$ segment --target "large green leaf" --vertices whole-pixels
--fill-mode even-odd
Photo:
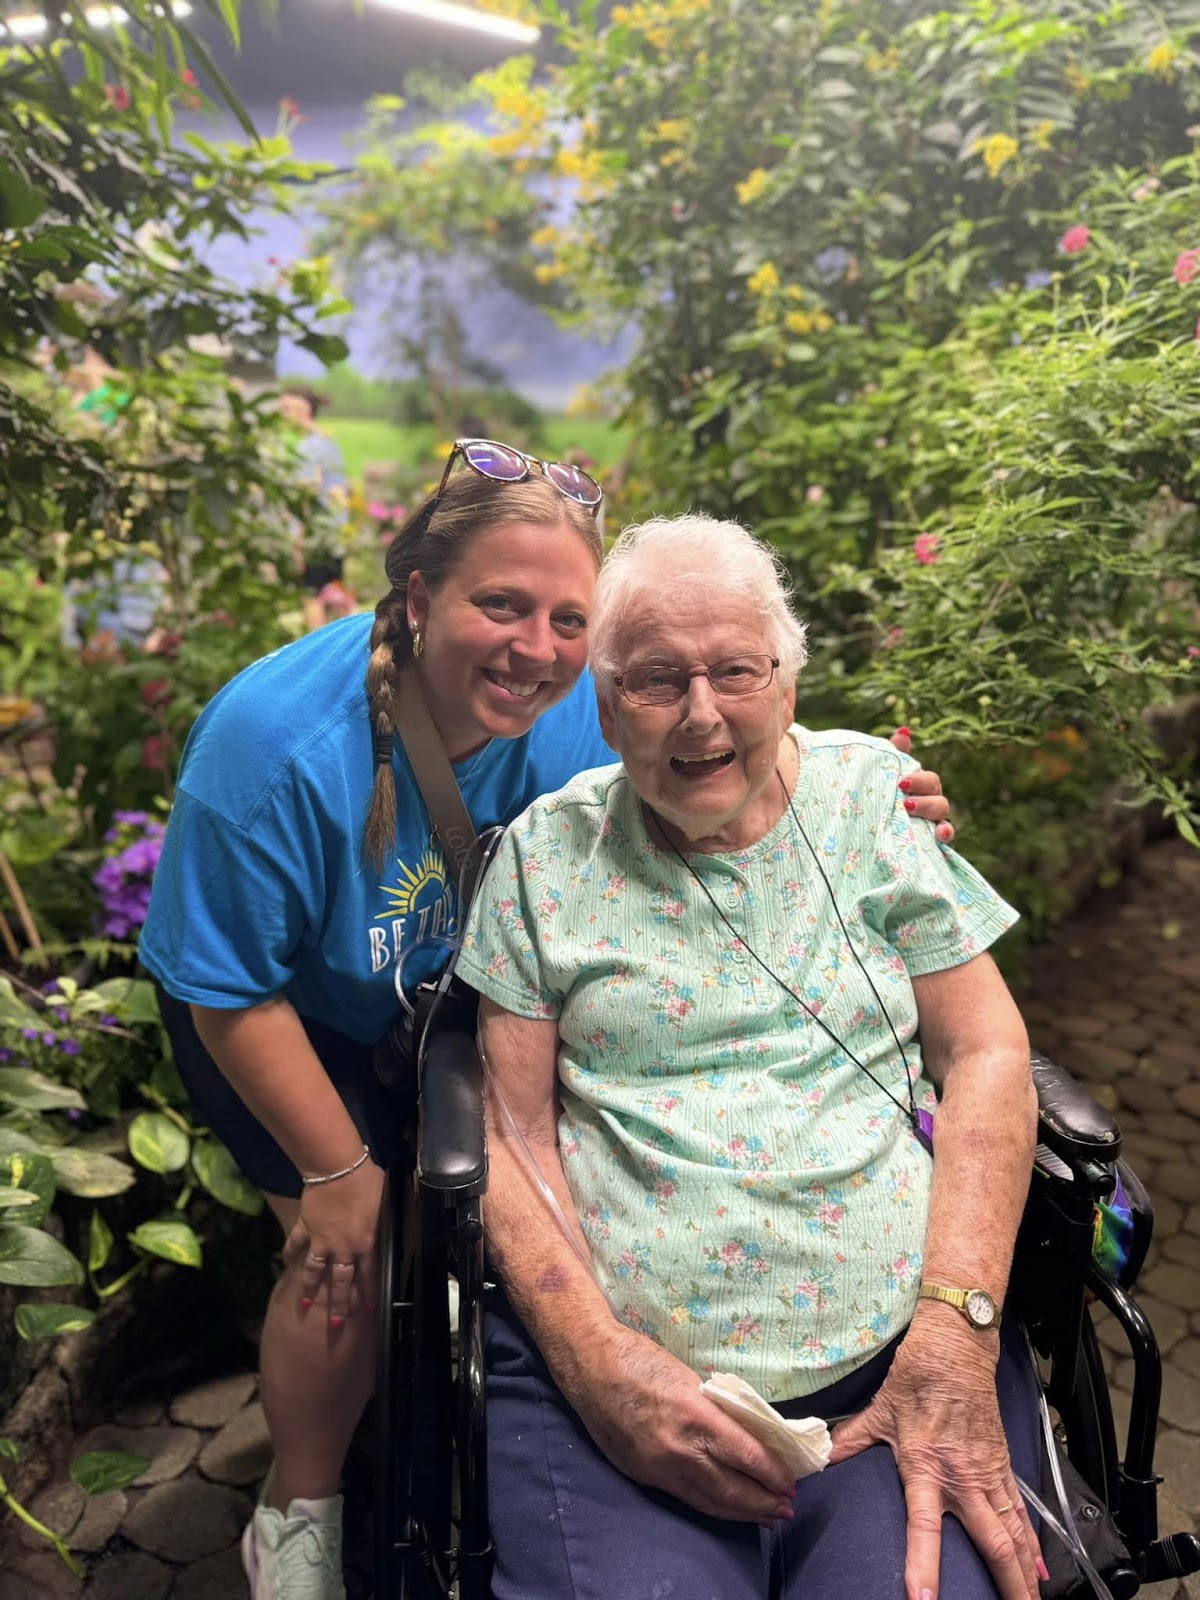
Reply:
[[[249,1216],[256,1216],[261,1212],[264,1202],[262,1193],[242,1175],[229,1151],[217,1140],[210,1138],[196,1141],[192,1154],[192,1166],[202,1186],[217,1200],[231,1209]]]
[[[95,1322],[95,1312],[85,1307],[59,1303],[21,1303],[16,1308],[14,1320],[18,1333],[22,1339],[32,1342],[64,1333],[84,1330]]]
[[[131,1154],[140,1165],[156,1173],[176,1172],[186,1165],[190,1151],[190,1138],[171,1119],[159,1112],[144,1112],[137,1115],[130,1124],[128,1131],[128,1143]]]
[[[89,1224],[88,1270],[93,1273],[102,1269],[108,1261],[114,1240],[112,1232],[98,1208],[93,1208]]]
[[[43,1018],[18,997],[10,978],[0,973],[0,1024],[10,1024],[19,1028],[40,1028],[43,1024]]]
[[[153,984],[147,979],[118,978],[105,980],[90,989],[89,994],[98,998],[101,1003],[97,1009],[120,1014],[123,1020],[133,1023],[153,1023],[159,1021],[160,1014]]]
[[[122,1193],[136,1183],[136,1173],[125,1163],[105,1154],[74,1146],[69,1146],[46,1152],[52,1161],[59,1186],[67,1192],[82,1198],[104,1198]]]
[[[130,1241],[141,1250],[177,1264],[197,1268],[202,1265],[202,1255],[200,1242],[193,1230],[182,1221],[161,1220],[144,1223],[129,1234]]]
[[[0,1187],[0,1210],[9,1210],[24,1211],[30,1207],[35,1207],[40,1204],[40,1197],[34,1192],[17,1188],[8,1188]],[[31,1218],[27,1216],[19,1218],[9,1218],[10,1221],[17,1220],[29,1222]]]
[[[56,1187],[53,1165],[48,1155],[36,1152],[17,1152],[0,1156],[0,1186],[7,1190],[37,1195],[37,1205],[21,1212],[19,1219],[15,1217],[7,1219],[28,1226],[41,1226],[51,1206]]]
[[[43,1287],[82,1283],[84,1276],[82,1266],[64,1246],[41,1229],[0,1223],[0,1282],[14,1285]]]
[[[99,1451],[86,1453],[75,1460],[69,1470],[69,1477],[90,1496],[127,1487],[143,1474],[151,1464],[150,1458],[127,1452]]]
[[[86,1102],[76,1089],[56,1082],[31,1068],[11,1067],[0,1067],[0,1102],[26,1110],[74,1109],[86,1110]]]

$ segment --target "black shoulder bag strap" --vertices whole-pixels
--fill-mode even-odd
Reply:
[[[479,877],[482,856],[477,835],[459,789],[445,746],[430,714],[416,670],[408,667],[398,673],[395,689],[396,726],[437,837],[454,872],[459,891],[460,913],[464,918]]]

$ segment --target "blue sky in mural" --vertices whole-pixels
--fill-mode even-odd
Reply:
[[[608,345],[559,328],[544,314],[497,286],[494,291],[468,299],[463,318],[472,353],[486,358],[514,388],[542,407],[561,408],[578,387],[592,381],[627,358],[632,341],[629,337]],[[265,211],[253,218],[255,236],[248,244],[234,239],[222,240],[207,257],[211,268],[239,284],[270,283],[280,262],[285,263],[309,252],[312,216],[284,217]],[[304,120],[293,130],[293,145],[300,159],[344,166],[352,160],[351,138],[363,119],[361,103],[321,103],[303,107]],[[339,330],[349,343],[351,364],[367,377],[399,376],[384,328],[390,299],[384,287],[376,294],[361,284],[354,292],[355,312]],[[293,347],[284,347],[278,364],[281,372],[317,377],[322,369],[311,355]],[[275,127],[276,106],[247,105],[256,127],[265,131]],[[207,120],[199,128],[206,138],[233,137],[235,130]]]

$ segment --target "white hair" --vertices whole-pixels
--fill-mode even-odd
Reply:
[[[602,566],[589,625],[589,660],[598,685],[607,690],[622,665],[618,651],[631,618],[649,607],[659,612],[681,591],[696,590],[719,597],[740,596],[762,617],[762,643],[778,658],[780,680],[791,684],[807,661],[806,628],[791,611],[792,589],[782,562],[768,546],[735,521],[720,520],[701,513],[687,513],[673,517],[656,517],[624,529]]]

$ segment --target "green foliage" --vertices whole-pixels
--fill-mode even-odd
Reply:
[[[1056,8],[991,0],[846,0],[809,7],[742,0],[643,0],[568,20],[552,2],[540,9],[562,50],[547,72],[514,60],[475,81],[496,131],[470,157],[495,163],[497,193],[525,175],[529,204],[504,203],[508,227],[524,226],[534,276],[574,320],[590,329],[636,324],[638,349],[615,383],[633,438],[618,509],[636,514],[694,507],[741,519],[772,539],[792,570],[817,648],[800,696],[808,721],[913,725],[922,757],[942,767],[973,854],[1041,928],[1063,908],[1063,883],[1103,799],[1119,782],[1162,803],[1191,837],[1193,797],[1149,739],[1147,712],[1193,682],[1196,607],[1199,259],[1200,20],[1188,0],[1148,9],[1077,0]],[[457,179],[442,169],[437,187],[377,163],[379,190],[423,204],[423,237],[435,241]]]

